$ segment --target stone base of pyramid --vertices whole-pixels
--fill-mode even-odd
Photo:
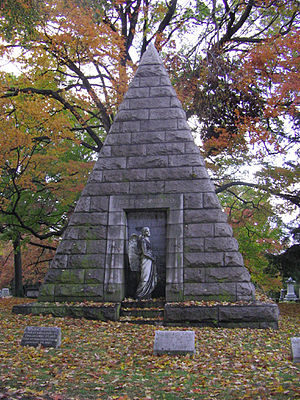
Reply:
[[[240,305],[238,304],[217,304],[213,306],[191,306],[177,305],[170,303],[165,304],[164,317],[164,321],[165,325],[182,326],[205,326],[231,328],[257,328],[264,329],[269,328],[274,329],[278,329],[278,324],[279,310],[277,304],[267,303],[252,303]]]
[[[51,315],[55,317],[63,317],[84,318],[92,320],[111,321],[115,321],[119,320],[120,308],[120,303],[102,303],[89,305],[80,303],[79,304],[57,303],[52,303],[34,302],[31,303],[15,305],[12,310],[13,314],[34,315]]]
[[[164,316],[162,321],[159,321],[159,325],[170,326],[187,326],[225,328],[243,328],[266,329],[278,329],[278,324],[279,310],[277,305],[272,303],[227,304],[218,304],[210,306],[196,305],[191,306],[175,303],[166,303],[164,306]],[[120,321],[121,303],[114,303],[96,304],[90,305],[86,304],[48,303],[28,303],[14,306],[12,312],[16,314],[47,315],[51,314],[56,317],[65,317],[82,318],[105,321]]]

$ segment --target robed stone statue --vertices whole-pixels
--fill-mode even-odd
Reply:
[[[135,234],[131,235],[128,246],[128,253],[130,269],[134,272],[138,272],[139,276],[138,285],[136,291],[135,297],[138,299],[147,299],[151,297],[151,294],[154,290],[156,286],[157,282],[157,275],[154,255],[153,255],[151,247],[150,236],[150,229],[147,227],[143,227],[139,236]]]

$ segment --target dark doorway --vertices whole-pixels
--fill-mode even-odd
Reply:
[[[156,263],[158,278],[157,286],[152,294],[152,298],[165,297],[166,273],[166,228],[167,214],[166,210],[137,210],[133,211],[127,211],[127,222],[128,238],[134,233],[141,235],[141,229],[146,226],[150,228],[151,235],[150,239],[153,253],[156,258]],[[128,265],[126,261],[126,296],[134,296],[138,281],[138,276],[134,275],[138,273],[130,272]]]

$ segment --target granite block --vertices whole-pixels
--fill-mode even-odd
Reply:
[[[147,170],[143,169],[127,169],[125,170],[120,170],[104,171],[103,176],[103,181],[106,182],[113,182],[132,181],[145,181],[146,179],[146,174]]]
[[[155,87],[150,88],[150,96],[153,97],[174,97],[176,96],[176,92],[174,88],[173,87],[168,85],[169,86],[165,86]]]
[[[85,296],[85,285],[83,284],[64,284],[56,283],[55,286],[55,294],[54,292],[55,297],[69,297],[67,296],[82,298]]]
[[[109,195],[118,194],[127,194],[129,189],[129,183],[127,182],[102,182],[101,185],[97,184],[87,184],[84,190],[84,194],[91,196]]]
[[[115,169],[124,168],[126,167],[126,156],[122,156],[124,157],[115,157],[99,158],[95,166],[95,170]]]
[[[125,145],[111,146],[111,150],[112,156],[117,156],[115,157],[124,156],[126,157],[131,156],[141,156],[146,155],[146,147],[145,145],[137,144],[133,144],[129,145],[127,144],[123,144]]]
[[[155,98],[146,98],[140,99],[142,98],[134,99],[130,100],[130,107],[133,109],[143,110],[145,109],[149,110],[150,108],[150,113],[149,115],[151,119],[151,115],[152,109],[160,108],[163,109],[168,109],[170,106],[170,97],[157,97]]]
[[[231,227],[228,223],[217,223],[213,226],[215,227],[214,235],[217,237],[232,237],[233,233],[233,231]]]
[[[150,109],[149,119],[152,120],[157,120],[159,119],[161,121],[166,119],[168,120],[176,118],[181,118],[185,116],[185,112],[180,108],[159,108],[155,109]],[[165,107],[168,107],[170,103],[170,98],[169,100],[168,98],[169,102],[168,104],[166,103]],[[157,103],[156,107],[160,106]]]
[[[93,212],[99,212],[108,211],[109,196],[105,196],[101,195],[102,196],[95,196],[91,197],[90,207],[90,211]]]
[[[204,283],[205,281],[205,268],[185,268],[184,271],[184,282],[188,282],[186,283],[192,282],[197,283],[195,282]]]
[[[49,269],[49,271],[48,271],[45,279],[45,283],[69,283],[71,284],[84,283],[84,270],[80,269]]]
[[[184,196],[184,203],[185,209],[201,209],[203,206],[203,193],[185,193]]]
[[[160,76],[156,76],[152,77],[146,76],[148,77],[139,77],[139,87],[151,87],[160,86],[160,82],[161,82]]]
[[[229,307],[231,306],[219,306],[219,321],[246,321],[261,322],[272,321],[277,322],[279,314],[278,306],[275,304],[262,304],[261,306],[255,305]]]
[[[98,269],[89,269],[85,270],[85,277],[84,282],[87,284],[102,284],[104,280],[104,269],[96,268]]]
[[[190,167],[191,166],[199,166],[199,157],[201,157],[197,154],[192,153],[192,154],[177,155],[169,156],[169,166],[179,167],[186,166]]]
[[[102,181],[103,173],[103,172],[99,170],[96,170],[92,171],[92,172],[90,176],[89,175],[88,183],[92,183],[96,182],[98,183]]]
[[[97,212],[83,213],[77,212],[72,215],[72,218],[70,218],[69,227],[74,229],[72,230],[78,230],[78,227],[83,226],[87,226],[89,227],[101,225],[104,226],[107,224],[107,212]],[[103,183],[101,186],[102,187]]]
[[[236,283],[187,283],[187,281],[184,285],[184,295],[188,297],[192,296],[201,297],[204,299],[207,297],[218,299],[225,301],[236,301]]]
[[[164,167],[168,166],[168,157],[166,156],[158,155],[156,156],[150,156],[132,157],[128,157],[127,166],[127,168],[157,168]]]
[[[160,155],[179,154],[183,154],[184,152],[184,147],[183,143],[160,143],[158,144],[148,144],[146,147],[146,154],[149,155]]]
[[[182,142],[187,142],[194,143],[194,141],[189,129],[180,130],[175,128],[173,129],[175,130],[167,131],[166,134],[166,143],[177,142],[177,141]]]
[[[186,238],[196,238],[213,237],[214,235],[214,228],[213,224],[205,223],[196,223],[192,224],[192,223],[187,224],[185,220],[185,222],[184,233]]]
[[[190,179],[192,175],[192,168],[190,167],[183,167],[177,168],[167,167],[165,168],[159,168],[147,169],[146,174],[147,180],[166,180],[185,179]]]
[[[189,142],[185,142],[185,151],[187,154],[191,154],[195,153],[196,154],[200,154],[200,150],[198,146],[196,145],[194,141],[187,141]]]
[[[186,180],[166,181],[166,192],[171,193],[185,193],[194,191],[201,192],[207,191],[211,190],[209,185],[209,181],[205,179],[192,179],[192,177],[191,176],[189,180]]]
[[[108,134],[105,141],[104,146],[108,145],[129,144],[131,143],[131,132],[134,132],[139,131],[139,126],[140,122],[135,120],[132,124],[132,125],[128,122],[123,122],[122,125],[122,132],[118,131],[120,133]],[[96,168],[97,166],[97,162],[95,166]],[[135,125],[135,130],[133,129],[134,127]],[[101,165],[100,168],[98,169],[101,169]]]
[[[175,306],[170,303],[165,305],[165,313],[164,320],[168,322],[183,321],[197,322],[200,321],[218,321],[218,309],[216,306],[215,308],[202,306],[203,307],[195,307],[191,306],[185,307]]]
[[[118,111],[117,115],[115,120],[121,122],[127,121],[144,120],[148,120],[149,118],[149,111],[148,109],[144,109],[134,110],[130,109],[132,110],[122,110]]]
[[[236,239],[231,237],[217,237],[215,238],[205,238],[205,251],[212,252],[217,251],[215,252],[222,251],[238,251],[238,243]]]
[[[177,119],[152,120],[154,119],[146,121],[141,121],[141,123],[140,127],[141,131],[158,131],[173,130],[177,128]]]
[[[60,244],[57,249],[56,254],[85,254],[86,252],[86,241],[84,240],[76,240],[76,241],[65,239]]]
[[[228,266],[244,266],[244,263],[242,255],[239,252],[235,251],[233,252],[226,252],[225,255],[225,265]]]
[[[214,209],[206,210],[208,209],[193,210],[189,209],[185,211],[185,222],[188,223],[209,223],[226,222],[227,220],[227,216],[222,210],[218,209]]]
[[[159,131],[155,131],[151,132],[147,132],[139,133],[141,132],[136,133],[132,133],[132,143],[135,144],[160,143],[164,142],[165,132]]]
[[[132,99],[149,97],[149,94],[151,89],[149,87],[145,87],[143,88],[130,88],[124,97],[126,99]]]
[[[124,121],[122,124],[122,134],[127,133],[129,133],[140,132],[141,122],[139,121]],[[130,143],[131,139],[129,142],[127,141],[125,142],[125,140],[127,140],[127,137],[126,138],[123,142],[124,143]],[[117,144],[116,140],[113,144]],[[121,143],[120,141],[119,143]]]
[[[76,204],[76,206],[74,212],[89,212],[90,210],[90,206],[91,198],[88,196],[81,196],[78,200]]]
[[[147,78],[147,80],[150,78],[157,76],[159,77],[163,75],[166,75],[166,71],[163,65],[159,64],[152,65],[150,64],[141,64],[138,68],[138,69],[135,76],[140,78]]]
[[[151,182],[145,181],[147,182],[131,182],[129,192],[132,194],[142,194],[146,192],[149,193],[163,193],[164,191],[165,182],[163,181],[155,181]]]
[[[84,255],[73,255],[69,257],[68,264],[68,268],[82,268],[86,269],[95,268],[104,268],[105,262],[105,254],[86,254]]]
[[[213,209],[217,208],[221,208],[221,206],[218,198],[216,194],[211,192],[212,193],[204,193],[203,196],[203,207],[206,208],[213,208]]]
[[[255,293],[255,289],[253,284],[250,282],[237,282],[237,300],[254,300]]]
[[[184,244],[184,250],[186,253],[195,252],[203,252],[204,250],[204,238],[197,238],[189,237],[185,237]]]
[[[223,266],[224,264],[224,257],[223,252],[210,252],[212,253],[207,252],[201,253],[203,252],[194,252],[192,253],[184,253],[184,265],[187,267],[204,267],[219,266]]]
[[[58,254],[57,251],[52,261],[51,262],[50,267],[51,269],[55,268],[66,268],[68,261],[68,255],[66,255]]]
[[[245,267],[228,267],[214,268],[210,267],[212,268],[206,268],[205,271],[205,278],[207,282],[250,282],[250,275],[248,271]]]

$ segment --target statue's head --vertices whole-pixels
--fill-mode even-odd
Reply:
[[[149,227],[143,227],[141,231],[143,237],[144,236],[150,236],[150,231]]]

